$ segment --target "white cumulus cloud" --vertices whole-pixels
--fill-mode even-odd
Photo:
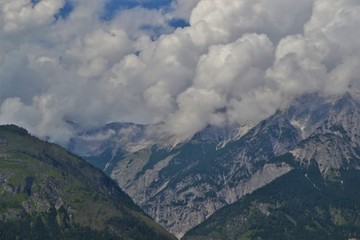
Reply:
[[[107,1],[103,0],[41,0],[35,4],[30,0],[2,0],[0,6],[0,124],[13,123],[26,127],[35,135],[65,144],[76,130],[74,122],[85,128],[92,127],[115,121],[130,121],[140,123],[166,122],[166,131],[181,137],[189,137],[209,124],[219,125],[237,122],[258,121],[270,115],[279,107],[293,97],[307,92],[320,91],[326,94],[340,93],[359,87],[360,65],[360,42],[356,39],[360,34],[360,2],[356,0],[230,0],[174,0],[168,8],[148,9],[140,7],[119,10],[109,19],[103,18]],[[174,29],[169,23],[172,19],[184,19],[190,26]],[[58,12],[69,2],[73,8],[64,19]]]

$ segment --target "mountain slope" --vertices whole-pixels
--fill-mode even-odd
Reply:
[[[26,130],[10,125],[0,127],[0,239],[139,239],[175,239],[171,235],[145,215],[115,183],[101,172],[84,161],[69,153],[57,145],[41,141],[29,135]]]
[[[288,153],[281,157],[275,158],[273,162],[281,165],[285,163],[290,165],[293,170],[254,193],[243,198],[234,204],[220,210],[207,220],[187,233],[186,239],[345,239],[351,234],[360,234],[360,196],[357,190],[360,185],[360,147],[358,135],[360,118],[359,103],[347,93],[332,103],[323,120],[313,125],[317,126],[309,136],[299,143]]]
[[[358,189],[360,184],[360,171],[355,169],[349,170],[339,170],[341,181],[325,181],[322,176],[315,161],[307,168],[296,167],[289,173],[277,179],[268,185],[243,198],[237,202],[218,211],[207,220],[187,233],[183,239],[190,240],[210,239],[214,240],[227,239],[266,239],[270,240],[287,239],[301,240],[310,239],[346,239],[352,234],[360,235],[360,193],[353,189]],[[291,155],[287,155],[288,161],[293,161]]]

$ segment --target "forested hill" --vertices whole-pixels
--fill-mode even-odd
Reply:
[[[26,130],[13,125],[0,126],[0,239],[4,240],[11,239],[96,239],[176,239],[142,212],[122,190],[109,178],[103,173],[81,159],[69,153],[57,145],[42,141],[28,134]]]

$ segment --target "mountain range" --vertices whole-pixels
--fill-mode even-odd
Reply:
[[[275,158],[270,161],[281,166],[285,164],[290,166],[290,171],[272,182],[217,212],[204,222],[188,232],[184,239],[340,239],[357,239],[360,234],[360,196],[358,191],[360,184],[360,163],[359,126],[359,101],[348,94],[335,99],[319,102],[315,112],[311,107],[304,111],[298,111],[293,105],[285,112],[287,116],[299,116],[295,125],[301,126],[303,138],[298,144],[285,154]],[[312,106],[308,103],[304,102],[308,106]]]
[[[276,190],[278,185],[297,188],[297,181],[315,181],[307,174],[307,169],[314,169],[317,183],[303,186],[309,192],[317,188],[329,193],[335,189],[329,182],[346,182],[342,176],[347,175],[347,171],[356,176],[358,170],[360,139],[359,131],[360,117],[360,101],[357,94],[349,93],[339,96],[323,96],[313,92],[293,99],[291,103],[278,110],[271,116],[256,124],[250,123],[243,125],[235,124],[222,127],[216,126],[208,126],[189,139],[178,139],[161,131],[161,124],[153,125],[139,125],[131,123],[115,123],[80,133],[70,141],[68,149],[84,158],[107,173],[147,214],[179,238],[195,226],[199,229],[204,226],[203,230],[192,230],[186,237],[203,233],[206,227],[213,226],[207,221],[215,221],[216,216],[221,216],[221,212],[243,201],[250,204],[260,192],[266,192],[274,184]],[[220,228],[232,225],[227,221],[216,221]],[[274,195],[272,200],[264,203],[273,206],[282,193],[278,196]],[[246,236],[254,236],[242,229],[238,234]],[[320,224],[313,234],[321,234],[318,230],[324,227]],[[294,182],[281,179],[292,179],[291,175],[296,175]],[[344,195],[349,194],[348,190],[340,193]],[[349,217],[347,222],[356,224]],[[299,173],[304,173],[302,179],[298,177]],[[234,220],[238,211],[234,211]],[[242,217],[249,219],[245,213]],[[334,226],[339,222],[333,221]],[[256,239],[251,237],[243,239]],[[345,213],[344,220],[348,217]]]
[[[176,239],[166,229],[178,238],[191,239],[344,239],[360,235],[360,196],[357,190],[360,184],[360,97],[354,93],[337,96],[324,96],[314,93],[298,97],[269,117],[255,124],[216,126],[209,125],[189,139],[180,139],[162,131],[162,123],[151,125],[142,125],[131,123],[113,123],[94,129],[81,132],[70,141],[68,149],[82,158],[68,152],[60,146],[33,137],[26,130],[13,125],[0,126],[0,239]]]

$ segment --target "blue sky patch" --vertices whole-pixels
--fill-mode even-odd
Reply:
[[[110,0],[106,3],[105,8],[105,12],[103,18],[105,20],[111,20],[117,12],[125,9],[129,9],[137,7],[140,7],[148,9],[155,9],[168,8],[173,0]]]
[[[31,0],[31,2],[33,5],[34,6],[42,0]]]
[[[171,27],[176,28],[180,28],[178,27],[183,28],[189,26],[189,22],[183,19],[177,18],[173,18],[175,19],[171,19],[168,23]]]
[[[74,6],[73,5],[70,1],[66,1],[64,6],[60,9],[58,13],[55,15],[56,19],[63,18],[61,19],[66,19],[70,14],[73,10]]]
[[[106,21],[110,21],[114,17],[116,13],[122,10],[129,9],[137,7],[140,7],[148,9],[170,9],[170,5],[175,0],[108,0],[105,6],[104,13],[101,19]],[[56,20],[62,19],[66,19],[74,9],[74,6],[71,0],[67,0],[64,5],[55,16]],[[182,19],[175,18],[170,20],[167,22],[169,26],[174,28],[185,27],[189,26],[189,24],[186,20]],[[161,28],[158,26],[145,26],[143,30],[147,30],[154,33],[152,35],[156,35],[161,33]],[[31,0],[34,7],[38,3],[42,0]]]

